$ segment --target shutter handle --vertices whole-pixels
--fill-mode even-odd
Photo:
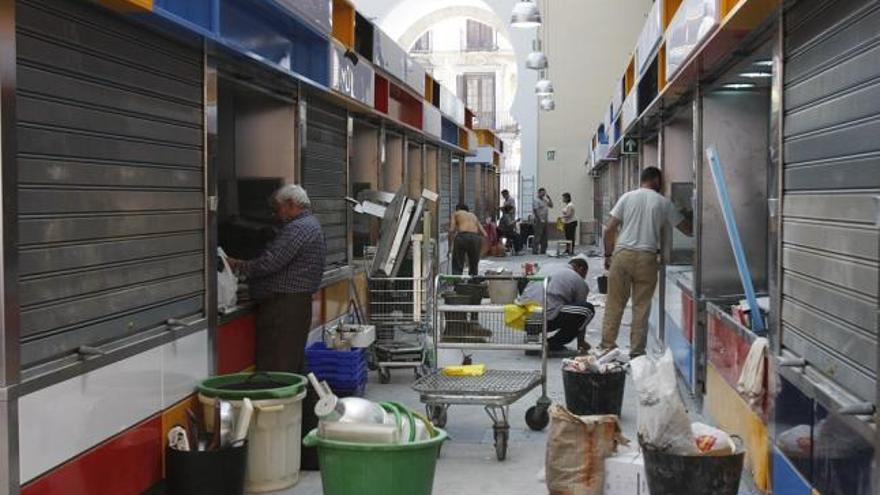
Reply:
[[[808,364],[804,358],[796,357],[777,357],[777,365],[780,367],[796,367],[803,368]]]
[[[874,404],[867,402],[861,402],[842,407],[836,412],[841,415],[864,416],[869,416],[874,415],[876,408]]]
[[[190,324],[179,319],[173,318],[168,318],[165,322],[166,326],[168,326],[168,330],[171,331],[184,330],[189,328]]]
[[[96,347],[86,345],[82,345],[77,348],[77,352],[80,360],[84,360],[90,357],[102,356],[106,354],[106,351]]]

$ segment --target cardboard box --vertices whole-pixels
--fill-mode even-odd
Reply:
[[[648,489],[644,466],[644,458],[639,451],[627,451],[606,459],[604,464],[605,478],[604,495],[650,495]]]

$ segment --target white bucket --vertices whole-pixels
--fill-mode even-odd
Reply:
[[[284,490],[295,485],[299,480],[301,456],[302,401],[306,395],[306,390],[299,394],[290,398],[253,401],[254,413],[248,435],[248,457],[245,488],[246,493],[260,493]],[[202,405],[206,426],[210,432],[213,427],[213,412],[215,399],[199,394],[199,400]],[[236,421],[243,401],[232,400]]]

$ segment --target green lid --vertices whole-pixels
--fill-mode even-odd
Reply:
[[[255,373],[242,373],[222,375],[211,377],[203,381],[198,388],[200,393],[208,397],[230,400],[240,400],[247,398],[254,400],[266,400],[287,398],[299,395],[304,389],[307,382],[306,378],[297,374],[278,372],[259,372]]]

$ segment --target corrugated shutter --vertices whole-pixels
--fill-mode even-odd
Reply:
[[[462,159],[448,155],[448,159],[450,164],[451,170],[450,208],[450,216],[457,206],[462,201],[461,194],[462,166]]]
[[[448,151],[440,151],[438,158],[439,196],[440,194],[439,216],[440,234],[444,233],[448,231],[450,217],[452,204],[451,199],[450,187],[451,181],[450,172],[451,174],[449,159],[450,161],[450,155]]]
[[[477,187],[476,180],[476,166],[471,163],[465,163],[464,184],[464,202],[472,212],[478,213],[476,202]]]
[[[333,107],[321,101],[312,100],[308,102],[306,121],[307,133],[302,165],[302,183],[310,197],[314,213],[320,221],[324,232],[327,246],[326,269],[347,265],[347,206],[345,200],[347,185],[347,114],[345,110]]]
[[[785,348],[803,357],[816,369],[860,399],[873,402],[876,394],[878,274],[878,241],[874,197],[880,193],[880,34],[880,3],[866,0],[840,1],[800,0],[786,15],[786,38],[784,150],[785,158],[783,213],[782,343]]]
[[[165,320],[203,313],[204,293],[202,77],[201,54],[120,19],[88,3],[68,0],[17,1],[17,124],[19,182],[19,226],[22,362],[25,367],[67,354],[82,345],[98,345],[162,325]]]

